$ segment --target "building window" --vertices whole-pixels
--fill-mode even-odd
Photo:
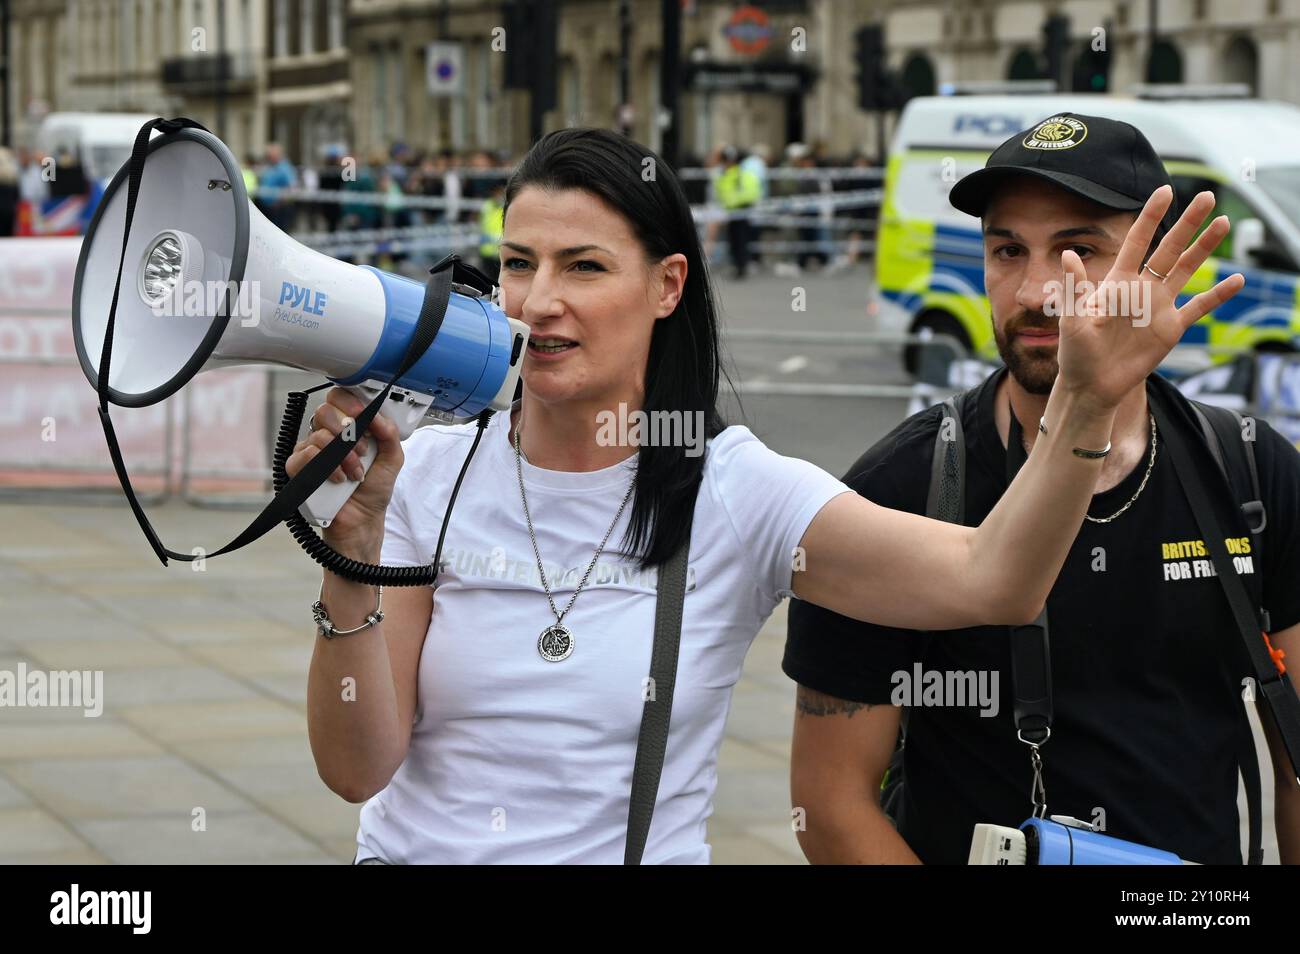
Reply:
[[[241,34],[242,42],[236,44],[237,47],[247,51],[256,48],[256,40],[251,8],[251,0],[240,0],[239,21],[241,27],[246,27],[247,33]]]
[[[314,35],[314,21],[315,5],[314,0],[300,0],[300,11],[301,21],[300,25],[301,37],[299,48],[299,54],[310,54],[315,50]]]
[[[328,6],[328,47],[332,50],[337,50],[344,47],[343,30],[344,21],[343,14],[343,0],[327,0]]]
[[[582,98],[581,79],[578,66],[574,59],[566,57],[561,63],[560,74],[560,88],[559,95],[561,111],[561,120],[564,125],[570,127],[580,124],[582,120]]]
[[[492,75],[493,54],[488,46],[480,46],[478,50],[477,65],[478,92],[476,96],[477,111],[476,118],[476,133],[480,146],[484,148],[495,148],[497,143],[492,118],[494,102]]]
[[[288,0],[274,0],[274,56],[283,57],[288,54]]]
[[[154,32],[151,44],[155,52],[156,61],[160,61],[166,54],[167,37],[166,18],[167,6],[165,0],[156,0],[152,22]]]
[[[452,148],[457,151],[464,151],[467,147],[467,109],[466,96],[463,91],[461,94],[445,98],[450,99]]]
[[[649,127],[648,132],[648,144],[652,150],[659,151],[662,146],[662,130],[659,120],[661,98],[661,61],[656,57],[651,62],[649,72],[650,89],[647,99]]]
[[[400,42],[393,44],[389,52],[388,59],[391,75],[390,88],[392,92],[393,109],[391,111],[391,125],[388,131],[387,140],[391,143],[403,138],[403,128],[405,124],[405,101],[406,87],[405,83],[403,51]]]
[[[1172,42],[1165,40],[1157,40],[1152,44],[1147,63],[1147,83],[1183,83],[1183,65],[1180,51]]]
[[[372,114],[372,137],[375,150],[381,147],[386,136],[388,99],[387,86],[388,79],[385,48],[377,47],[372,51],[372,74],[374,78],[374,108]]]
[[[158,27],[157,22],[157,12],[158,0],[139,0],[139,8],[140,24],[139,28],[140,40],[139,64],[143,69],[146,65],[151,69],[156,69],[159,57],[157,38]]]
[[[909,99],[915,96],[933,96],[936,90],[936,80],[933,66],[928,56],[924,53],[914,52],[906,60],[902,70],[901,80],[904,96]]]
[[[1043,78],[1037,55],[1033,50],[1022,47],[1015,52],[1009,63],[1007,71],[1007,80],[1035,80]]]

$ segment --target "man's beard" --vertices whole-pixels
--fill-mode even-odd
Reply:
[[[1022,311],[1007,321],[1001,329],[994,322],[994,332],[997,349],[1010,374],[1026,392],[1037,395],[1049,395],[1059,371],[1057,359],[1057,348],[1052,346],[1032,346],[1019,343],[1015,339],[1021,330],[1028,328],[1058,330],[1057,320],[1040,313]]]

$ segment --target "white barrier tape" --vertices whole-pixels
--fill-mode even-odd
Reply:
[[[847,179],[878,180],[883,179],[883,172],[877,167],[816,167],[812,168],[768,167],[765,174],[770,181],[787,181],[820,180],[830,181]],[[691,167],[678,170],[678,178],[691,180],[710,179],[721,173],[715,168]]]
[[[418,208],[443,209],[452,206],[468,210],[477,210],[483,205],[484,199],[464,198],[450,200],[445,197],[416,195],[402,193],[394,194],[345,190],[311,190],[299,188],[277,188],[260,186],[252,193],[255,198],[271,202],[282,200],[325,204],[390,206],[394,208]]]

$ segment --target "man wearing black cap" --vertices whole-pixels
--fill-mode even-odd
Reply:
[[[1253,671],[1171,459],[1170,438],[1194,452],[1218,497],[1230,497],[1186,399],[1155,375],[1122,401],[1093,504],[1046,606],[1053,708],[1049,740],[1041,743],[1047,811],[1102,824],[1107,833],[1203,863],[1241,863],[1236,775],[1243,736],[1242,676]],[[791,794],[805,821],[800,843],[812,862],[966,863],[975,823],[1018,827],[1032,813],[1030,749],[1016,738],[1009,631],[994,627],[926,634],[861,623],[796,600],[791,602],[784,671],[798,683]],[[955,184],[950,203],[982,221],[987,292],[998,349],[1006,365],[960,401],[965,464],[963,523],[976,526],[992,508],[1032,448],[1057,371],[1058,316],[1068,307],[1099,307],[1084,284],[1108,278],[1131,223],[1170,179],[1150,144],[1133,125],[1066,112],[1046,119],[999,146],[983,168]],[[1300,660],[1300,454],[1263,422],[1252,422],[1266,526],[1261,535],[1262,595],[1272,647]],[[860,493],[885,506],[925,514],[935,451],[946,413],[941,405],[909,418],[859,459],[843,479]],[[1188,248],[1214,201],[1202,192],[1177,219],[1171,199],[1136,283],[1161,282],[1179,289],[1229,230],[1225,216],[1214,219]],[[1270,720],[1265,717],[1275,774],[1274,818],[1282,861],[1300,862],[1300,792]],[[896,749],[902,704],[909,707],[896,829],[879,805],[881,779]],[[1222,519],[1240,554],[1252,540],[1235,500],[1227,499]],[[1112,293],[1099,313],[1141,322],[1141,294],[1124,302]],[[956,693],[954,687],[979,685],[988,693]],[[1236,563],[1243,580],[1255,563]]]

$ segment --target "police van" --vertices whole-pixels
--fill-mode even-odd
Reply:
[[[983,278],[983,246],[979,220],[952,208],[947,197],[954,182],[983,165],[991,152],[1007,138],[1060,111],[1102,116],[1130,123],[1142,131],[1164,161],[1175,188],[1180,210],[1200,191],[1211,190],[1217,199],[1214,214],[1228,214],[1233,228],[1185,287],[1178,304],[1237,271],[1246,277],[1244,289],[1187,331],[1165,367],[1188,372],[1240,351],[1300,350],[1300,108],[1287,103],[1202,94],[1203,98],[1178,98],[1180,91],[1150,87],[1131,96],[1095,94],[965,95],[913,98],[900,115],[887,164],[875,262],[875,286],[870,307],[881,330],[950,335],[976,355],[997,359]]]

